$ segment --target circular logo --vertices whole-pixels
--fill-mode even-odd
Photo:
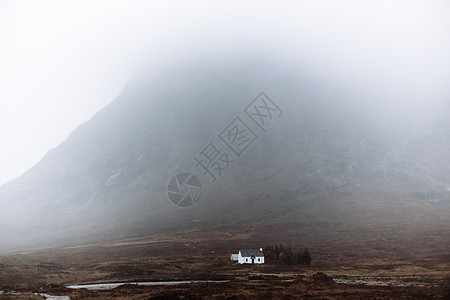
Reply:
[[[197,203],[200,198],[202,193],[202,189],[201,184],[198,178],[194,175],[190,173],[180,173],[175,176],[170,180],[167,188],[169,200],[177,206],[182,207],[189,207]]]

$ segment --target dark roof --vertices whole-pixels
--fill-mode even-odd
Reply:
[[[260,257],[264,257],[264,255],[262,251],[258,249],[259,250],[240,250],[241,256],[244,257],[253,257],[251,256]]]

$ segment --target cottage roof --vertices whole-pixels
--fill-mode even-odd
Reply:
[[[255,250],[240,250],[241,256],[244,257],[253,257],[251,256],[258,257],[264,257],[264,256],[263,252],[259,249]]]

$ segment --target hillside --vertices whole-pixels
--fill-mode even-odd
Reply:
[[[118,98],[71,134],[66,141],[51,151],[35,166],[19,178],[0,187],[0,250],[4,251],[57,246],[67,246],[153,235],[199,231],[206,233],[228,232],[232,234],[250,233],[249,242],[277,240],[308,245],[315,249],[317,258],[339,260],[339,256],[327,257],[341,248],[341,255],[349,255],[355,251],[364,256],[385,257],[449,252],[449,248],[450,192],[448,154],[448,121],[442,121],[427,131],[412,128],[393,119],[382,118],[384,108],[374,104],[371,108],[359,102],[359,95],[352,95],[326,82],[317,82],[302,73],[283,72],[289,66],[274,62],[243,60],[239,62],[173,67],[158,75],[143,75],[131,81]],[[170,201],[167,190],[171,177],[184,172],[193,173],[201,181],[202,193],[195,206],[180,208]],[[201,168],[194,158],[206,160],[207,145],[214,145],[219,149],[223,171],[214,170],[215,179]],[[230,133],[240,126],[248,135],[233,137]],[[256,103],[263,115],[251,115]],[[259,97],[262,91],[267,98],[265,109]],[[237,145],[234,151],[225,141]],[[379,249],[373,247],[374,242],[382,244]]]

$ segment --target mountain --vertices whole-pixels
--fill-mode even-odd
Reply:
[[[50,151],[40,162],[19,178],[0,187],[0,251],[67,245],[155,234],[159,232],[187,232],[194,230],[250,228],[259,239],[265,239],[264,233],[281,233],[288,240],[301,233],[309,237],[310,245],[315,245],[314,238],[325,240],[323,235],[334,234],[337,227],[351,224],[348,239],[357,231],[365,232],[367,223],[376,227],[391,223],[395,227],[410,226],[440,231],[449,218],[450,180],[448,121],[442,121],[427,131],[412,128],[394,118],[383,118],[383,107],[360,99],[362,95],[350,93],[336,87],[330,82],[311,79],[306,72],[295,71],[292,65],[275,61],[244,58],[240,60],[172,66],[160,72],[152,70],[133,79],[117,99],[75,130],[61,145]],[[308,235],[304,230],[315,226],[320,229],[317,235]],[[293,223],[303,227],[289,235],[286,231]],[[209,173],[198,163],[207,164],[211,158]],[[181,199],[188,192],[192,192],[191,197]]]

